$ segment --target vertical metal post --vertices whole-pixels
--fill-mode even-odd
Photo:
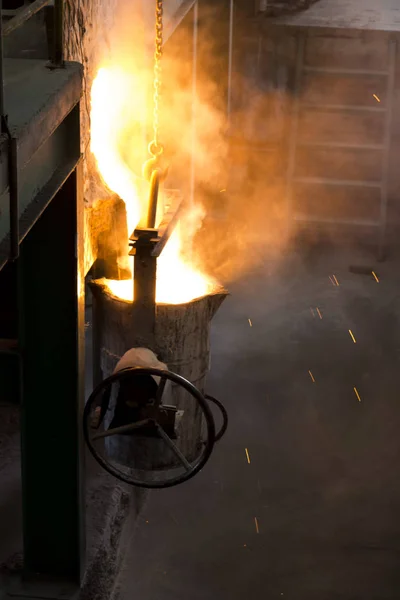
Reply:
[[[52,67],[59,68],[64,66],[63,46],[64,42],[63,33],[63,15],[64,5],[63,7],[64,0],[54,0],[54,51],[53,62]]]
[[[2,0],[0,0],[0,109],[1,133],[7,135],[8,139],[8,171],[9,193],[9,209],[10,231],[10,249],[9,256],[11,260],[17,259],[19,255],[19,199],[18,170],[17,139],[11,135],[8,125],[7,116],[5,110],[4,85],[4,70],[3,37],[2,6]]]
[[[195,185],[196,169],[196,140],[197,136],[196,127],[197,85],[197,62],[198,40],[198,1],[195,2],[193,10],[193,44],[192,73],[192,133],[191,156],[190,187],[190,202],[193,206],[195,198],[195,191],[196,183]]]
[[[17,259],[19,255],[19,188],[18,165],[17,139],[9,134],[9,149],[8,164],[9,186],[9,191],[10,233],[10,259],[13,260]]]
[[[7,116],[5,112],[4,83],[4,65],[3,42],[2,0],[0,0],[0,121],[1,133],[7,135],[8,139],[8,168],[9,190],[9,209],[10,231],[10,251],[9,256],[12,261],[19,257],[19,205],[18,182],[17,140],[12,138],[8,127]]]
[[[157,237],[157,231],[148,229],[141,230],[137,229],[135,233],[136,240],[134,244],[134,282],[133,323],[132,332],[135,344],[155,350],[156,299],[156,286],[157,258],[151,255],[155,245],[154,239]]]
[[[20,344],[22,364],[22,425],[21,430],[23,509],[24,563],[26,575],[36,573],[48,577],[60,578],[79,585],[83,573],[85,552],[84,501],[84,459],[81,421],[84,403],[84,298],[82,168],[79,164],[22,243],[20,261]],[[62,227],[55,227],[53,223],[62,223]]]

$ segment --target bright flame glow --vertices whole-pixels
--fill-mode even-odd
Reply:
[[[123,121],[129,117],[126,110],[127,101],[135,92],[135,79],[119,68],[101,68],[93,82],[91,100],[91,149],[96,158],[98,168],[107,186],[125,201],[128,225],[128,230],[132,231],[139,221],[140,217],[140,204],[136,179],[126,163],[122,160],[119,140],[123,129]],[[134,110],[138,110],[137,105]]]
[[[144,203],[139,196],[139,181],[132,169],[132,149],[142,143],[140,138],[146,118],[145,86],[142,78],[121,67],[109,66],[100,69],[93,83],[91,97],[91,149],[96,159],[98,168],[106,185],[125,202],[127,215],[128,234],[132,233],[146,211],[147,198]],[[181,304],[210,293],[216,286],[216,282],[196,269],[185,260],[182,253],[183,243],[179,225],[178,225],[157,262],[157,279],[156,298],[158,303]],[[133,301],[133,284],[131,280],[104,280],[112,295],[128,301]],[[140,173],[141,165],[135,165],[136,173]],[[193,211],[198,214],[198,210],[195,206]],[[129,249],[127,240],[127,256]]]

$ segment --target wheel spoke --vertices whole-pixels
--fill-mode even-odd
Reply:
[[[179,449],[173,442],[161,426],[155,421],[155,425],[159,434],[163,439],[169,447],[179,459],[186,469],[188,471],[192,469],[191,465],[183,454]]]
[[[151,423],[151,419],[147,419],[122,426],[105,431],[100,433],[96,435],[91,439],[94,441],[103,438],[111,436],[129,432],[134,430],[139,429]]]
[[[156,395],[155,402],[155,406],[159,406],[162,402],[162,398],[165,388],[167,382],[167,378],[166,377],[162,377],[159,383]]]

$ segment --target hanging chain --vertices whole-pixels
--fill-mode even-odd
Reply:
[[[159,142],[159,109],[161,93],[161,76],[162,72],[161,65],[161,61],[163,50],[163,0],[156,0],[156,9],[155,14],[156,18],[155,31],[155,42],[154,65],[154,83],[153,81],[154,90],[153,101],[154,99],[153,120],[153,128],[154,136],[153,140],[149,145],[149,151],[152,156],[160,156],[163,151],[163,147]]]

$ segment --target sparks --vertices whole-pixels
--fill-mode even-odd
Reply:
[[[322,315],[319,308],[317,306],[317,309],[316,309],[320,319],[322,320]]]
[[[377,95],[375,94],[373,94],[373,98],[374,97],[376,101],[380,103],[381,101]]]
[[[357,398],[360,403],[361,401],[361,399],[358,391],[356,387],[353,388]]]
[[[315,383],[315,379],[311,371],[310,370],[308,371],[310,376],[313,383]]]
[[[356,340],[354,335],[352,331],[350,329],[348,330],[351,337],[354,343],[356,343]]]
[[[259,527],[257,517],[254,517],[255,525],[257,534],[259,534]]]
[[[247,448],[245,448],[245,451],[248,463],[249,464],[251,463],[249,453]]]
[[[250,318],[248,320],[250,327],[252,327],[252,322]]]
[[[333,278],[337,287],[338,286],[340,285],[335,275],[333,273]]]
[[[373,271],[372,270],[372,274],[375,279],[377,283],[379,283],[379,279],[375,272]]]
[[[314,318],[315,318],[315,314],[313,308],[310,308],[311,313]]]

